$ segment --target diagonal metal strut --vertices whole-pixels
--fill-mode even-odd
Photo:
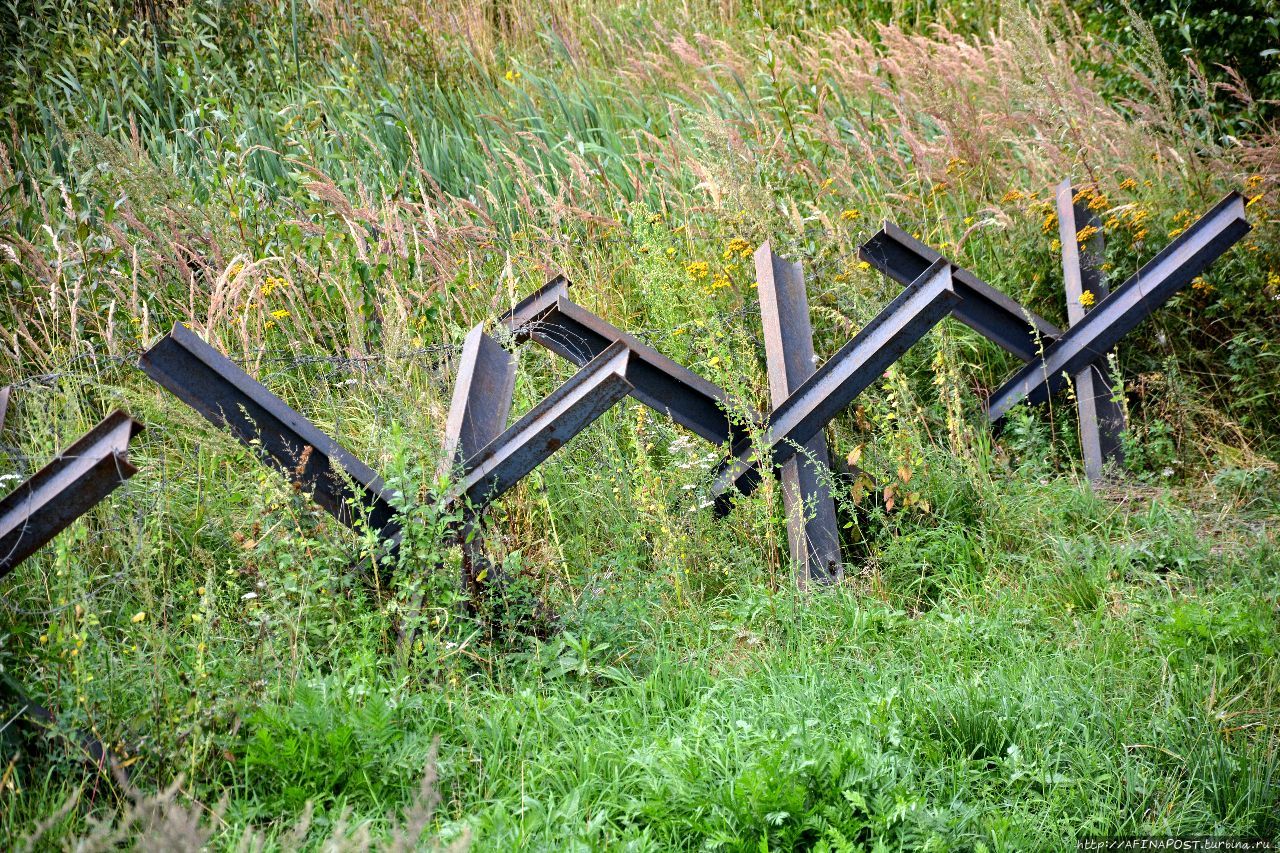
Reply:
[[[939,259],[876,316],[873,320],[775,409],[765,425],[765,446],[756,450],[747,441],[734,449],[734,457],[720,466],[713,488],[718,515],[728,512],[734,490],[749,494],[761,479],[752,457],[766,456],[774,466],[782,464],[878,378],[917,341],[952,310],[960,298],[953,287],[949,263]]]
[[[1024,400],[1034,404],[1043,403],[1066,384],[1066,379],[1102,357],[1128,333],[1252,229],[1244,215],[1244,204],[1240,194],[1232,192],[1094,308],[1045,351],[1042,359],[1026,365],[994,393],[989,401],[988,416],[992,423],[999,422],[1013,406]]]
[[[0,579],[137,472],[127,458],[128,443],[144,426],[117,409],[12,492],[0,501]]]
[[[736,422],[727,412],[737,410],[724,390],[570,300],[568,296],[568,282],[562,277],[557,277],[518,304],[503,320],[519,339],[531,339],[580,367],[599,355],[612,343],[623,342],[633,355],[628,377],[633,384],[632,397],[714,444],[735,443],[748,435],[750,426]]]
[[[265,463],[312,492],[315,502],[344,524],[354,528],[367,515],[368,525],[386,539],[393,535],[396,529],[392,495],[378,475],[320,429],[182,324],[176,324],[170,333],[141,356],[140,366],[150,377],[218,427],[225,428]]]

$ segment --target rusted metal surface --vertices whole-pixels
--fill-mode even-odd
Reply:
[[[466,337],[460,357],[454,391],[446,425],[445,450],[440,473],[452,474],[466,470],[466,464],[504,431],[511,409],[516,370],[515,358],[495,340],[484,333],[483,324],[478,324]],[[461,586],[474,610],[483,585],[479,579],[495,582],[495,569],[486,558],[480,538],[479,518],[475,512],[467,511],[456,532],[462,551]]]
[[[1074,193],[1070,180],[1064,180],[1056,190],[1056,199],[1068,320],[1072,327],[1083,321],[1087,312],[1084,296],[1087,292],[1089,304],[1098,305],[1109,294],[1100,269],[1104,255],[1103,230],[1099,218],[1085,206],[1074,201]],[[1083,461],[1086,475],[1091,482],[1101,482],[1108,464],[1120,465],[1123,461],[1122,434],[1126,427],[1123,406],[1115,399],[1106,357],[1092,362],[1073,377]],[[1082,244],[1079,238],[1086,228],[1093,229]]]
[[[315,502],[348,527],[357,527],[366,516],[370,527],[386,539],[396,532],[392,497],[379,475],[182,324],[141,356],[140,367],[154,380],[215,425],[229,431],[264,463],[280,471],[291,481],[312,492]]]
[[[445,454],[441,465],[447,470],[463,464],[504,431],[510,412],[516,374],[516,360],[495,340],[484,333],[483,323],[471,330],[464,341],[445,431]]]
[[[631,391],[634,387],[627,377],[631,354],[626,344],[620,341],[612,344],[510,427],[467,461],[468,470],[460,489],[472,508],[481,508],[499,497]]]
[[[570,300],[567,279],[557,277],[517,305],[503,320],[519,340],[530,339],[581,367],[616,342],[624,343],[633,355],[628,377],[633,384],[632,397],[714,444],[735,443],[748,435],[749,427],[734,420],[728,413],[741,411],[722,389]]]
[[[780,476],[788,522],[789,549],[801,588],[809,582],[834,582],[842,576],[842,559],[835,505],[828,484],[831,477],[829,448],[821,428],[803,444],[803,451],[782,464]],[[796,389],[816,371],[811,325],[801,265],[777,257],[767,242],[760,246],[754,256],[764,337],[771,405],[781,407]]]
[[[727,513],[735,490],[748,495],[761,480],[753,460],[758,456],[767,458],[775,467],[782,464],[878,378],[914,344],[961,301],[953,286],[949,263],[941,259],[928,268],[837,353],[803,383],[782,404],[774,409],[764,428],[767,437],[765,447],[756,449],[746,442],[734,449],[734,456],[719,468],[713,488],[717,513]]]
[[[969,326],[1025,362],[1036,360],[1043,348],[1062,335],[1062,330],[1022,306],[1010,297],[980,279],[968,270],[953,264],[951,269],[955,291],[960,299],[953,312],[955,318]],[[883,273],[904,286],[914,281],[931,265],[945,257],[887,220],[881,230],[859,248],[859,256]]]
[[[987,415],[993,424],[1000,422],[1013,406],[1025,400],[1033,404],[1044,403],[1065,385],[1066,379],[1102,357],[1128,333],[1252,229],[1244,215],[1244,204],[1240,194],[1232,192],[1089,312],[1044,352],[1043,358],[1025,366],[991,396]]]
[[[61,453],[52,461],[0,501],[0,579],[20,563],[135,474],[137,469],[127,460],[128,442],[144,428],[122,411],[115,411]]]

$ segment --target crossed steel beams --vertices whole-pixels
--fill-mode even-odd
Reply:
[[[997,425],[1014,405],[1023,400],[1041,404],[1065,385],[1067,376],[1078,377],[1085,369],[1106,363],[1106,354],[1129,332],[1250,230],[1241,196],[1233,191],[1117,289],[1100,300],[1090,312],[1082,314],[1064,333],[960,267],[952,267],[961,301],[953,311],[956,317],[1028,363],[990,397],[987,417]],[[911,280],[926,265],[943,259],[941,255],[888,222],[885,228],[860,248],[859,256],[901,284]],[[1098,430],[1097,454],[1087,465],[1100,473],[1102,464],[1113,453],[1107,449],[1116,428],[1115,415],[1095,406],[1096,418],[1082,429],[1088,455],[1089,431]],[[1062,243],[1065,249],[1077,244],[1076,236],[1082,227],[1073,209]],[[1076,260],[1081,291],[1100,286],[1087,277],[1092,271]],[[1072,300],[1072,260],[1064,257],[1069,302],[1079,303],[1078,293]],[[1094,387],[1093,401],[1108,397],[1105,381],[1100,389]],[[1062,212],[1064,202],[1060,187],[1059,208]]]
[[[0,501],[0,579],[53,537],[94,506],[135,473],[136,469],[127,459],[128,442],[144,428],[122,411],[115,411],[12,492]]]
[[[718,514],[726,513],[735,490],[750,494],[761,478],[752,457],[767,456],[780,470],[787,513],[790,549],[800,584],[838,580],[842,561],[834,503],[827,485],[829,456],[822,428],[957,303],[946,264],[938,264],[875,318],[857,337],[815,373],[812,337],[801,269],[775,256],[767,243],[755,253],[773,411],[766,419],[732,401],[726,392],[567,299],[567,282],[559,277],[518,304],[504,320],[518,338],[530,338],[578,365],[610,346],[626,345],[635,364],[629,372],[633,397],[715,444],[729,444],[735,455],[719,470],[714,489]],[[767,439],[762,451],[752,449],[752,430],[763,427]],[[729,416],[733,411],[746,412],[740,421]]]
[[[1042,403],[1065,385],[1066,376],[1074,375],[1101,358],[1147,316],[1162,305],[1251,229],[1245,218],[1243,198],[1233,191],[1090,311],[1056,341],[1045,349],[1042,359],[1025,366],[991,395],[987,414],[993,423],[999,422],[1013,406],[1025,399],[1034,404]]]
[[[392,548],[399,542],[399,529],[394,517],[395,496],[374,471],[180,323],[141,358],[142,370],[210,421],[228,430],[264,462],[312,492],[314,500],[346,526],[357,527],[363,518]],[[628,353],[623,345],[611,346],[500,435],[509,410],[514,368],[493,350],[501,348],[477,327],[468,337],[447,430],[450,459],[462,461],[463,477],[445,497],[450,503],[465,499],[472,514],[501,495],[631,390],[627,377]]]
[[[775,467],[796,456],[802,447],[930,329],[957,306],[961,300],[953,285],[950,267],[944,260],[931,265],[853,338],[774,409],[763,428],[766,440],[759,448],[745,442],[734,448],[733,458],[720,466],[714,488],[718,513],[726,512],[734,489],[748,495],[760,481],[760,473],[752,457],[765,456]]]
[[[581,365],[598,356],[611,344],[622,343],[633,358],[627,374],[632,384],[631,396],[713,444],[735,443],[749,434],[751,423],[742,423],[730,416],[729,412],[746,411],[745,421],[751,421],[759,416],[733,403],[724,390],[569,300],[567,279],[558,277],[519,303],[501,320],[519,340],[531,339],[574,364]]]

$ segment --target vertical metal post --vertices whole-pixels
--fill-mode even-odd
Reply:
[[[0,430],[3,430],[11,388],[10,386],[0,387]]]
[[[484,333],[482,323],[469,332],[464,342],[445,432],[445,454],[441,462],[441,474],[453,474],[456,470],[466,471],[468,462],[505,430],[512,403],[516,369],[516,359],[495,340]],[[474,601],[482,572],[488,569],[488,577],[492,580],[493,571],[485,557],[479,541],[479,519],[475,512],[467,512],[458,532],[462,550],[462,588]]]
[[[798,585],[803,588],[811,581],[826,583],[839,580],[842,573],[839,531],[834,502],[828,484],[830,473],[830,456],[824,432],[820,430],[803,444],[804,451],[782,464],[781,480],[787,517],[790,552]],[[766,353],[771,406],[776,409],[816,370],[811,325],[802,267],[776,256],[767,241],[754,254]]]
[[[1099,304],[1109,293],[1100,270],[1104,248],[1101,221],[1088,208],[1075,202],[1072,184],[1068,178],[1057,187],[1056,199],[1065,293],[1069,323],[1072,327],[1082,321],[1088,310],[1081,296],[1091,294],[1090,305]],[[1107,358],[1103,357],[1092,362],[1073,377],[1077,402],[1080,439],[1086,476],[1094,484],[1102,480],[1105,467],[1110,461],[1120,465],[1123,459],[1122,434],[1126,427],[1123,408],[1115,399],[1109,379]],[[1096,229],[1083,243],[1078,238],[1085,228]]]
[[[445,456],[442,462],[444,473],[474,457],[479,451],[504,431],[511,408],[516,370],[515,359],[497,341],[485,334],[481,323],[469,332],[464,342],[460,358],[455,386],[445,430]]]

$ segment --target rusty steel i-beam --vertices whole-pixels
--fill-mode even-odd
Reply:
[[[568,296],[568,282],[562,277],[558,277],[520,302],[503,320],[519,340],[530,339],[580,367],[617,342],[625,344],[633,356],[627,376],[633,385],[631,396],[713,444],[735,444],[749,434],[749,426],[730,417],[729,412],[739,410],[722,389],[570,300]]]
[[[960,300],[953,312],[954,317],[1025,362],[1036,360],[1045,347],[1062,335],[1062,331],[964,268],[952,264],[951,269],[955,291]],[[859,248],[859,256],[888,277],[905,286],[916,280],[929,266],[945,258],[940,253],[915,238],[893,223],[886,221],[880,231]]]
[[[754,459],[759,455],[777,467],[795,455],[802,446],[854,400],[939,321],[952,312],[960,299],[953,286],[949,263],[940,259],[928,268],[837,353],[803,383],[771,413],[765,425],[766,446],[756,449],[747,442],[736,448],[733,457],[719,468],[713,488],[717,514],[728,512],[735,491],[748,495],[761,480]]]
[[[445,428],[445,451],[440,464],[439,474],[447,476],[466,471],[466,463],[504,431],[511,410],[516,372],[516,360],[498,342],[484,333],[483,324],[479,324],[468,333],[459,358],[454,391]],[[461,588],[472,598],[477,594],[480,577],[497,579],[483,552],[479,538],[478,512],[466,510],[457,534],[462,552]]]
[[[1109,294],[1100,269],[1104,255],[1103,230],[1099,219],[1088,207],[1077,202],[1069,178],[1057,187],[1056,200],[1067,312],[1070,325],[1075,326],[1084,319],[1089,304],[1098,305]],[[1101,481],[1107,464],[1120,465],[1123,460],[1122,434],[1126,426],[1123,406],[1117,400],[1111,386],[1107,358],[1099,358],[1073,376],[1082,454],[1086,476],[1092,483]],[[1080,236],[1088,234],[1082,243]]]
[[[477,510],[494,501],[634,389],[628,378],[630,352],[625,343],[619,341],[610,345],[510,427],[464,462],[464,480],[456,490],[456,497],[464,496],[472,508]]]
[[[384,539],[392,539],[397,531],[392,495],[374,471],[181,323],[171,331],[141,357],[140,366],[151,378],[218,427],[226,429],[261,460],[311,492],[315,502],[348,527],[357,527],[363,518]]]
[[[1000,422],[1012,407],[1025,400],[1033,404],[1042,404],[1065,385],[1067,377],[1076,375],[1087,366],[1101,359],[1128,333],[1252,229],[1245,217],[1243,198],[1233,191],[1096,306],[1044,351],[1043,358],[1025,366],[993,394],[989,402],[988,417],[993,424]]]
[[[0,501],[0,579],[135,474],[137,469],[127,459],[128,444],[144,427],[121,411],[116,411],[63,451],[52,461]]]
[[[829,448],[822,428],[802,444],[803,449],[781,465],[781,481],[788,522],[789,549],[799,584],[838,581],[842,574],[842,559],[835,505],[828,484],[831,476]],[[776,408],[782,406],[795,390],[815,373],[815,351],[802,267],[776,256],[767,241],[758,248],[754,257],[763,330],[771,405]]]

